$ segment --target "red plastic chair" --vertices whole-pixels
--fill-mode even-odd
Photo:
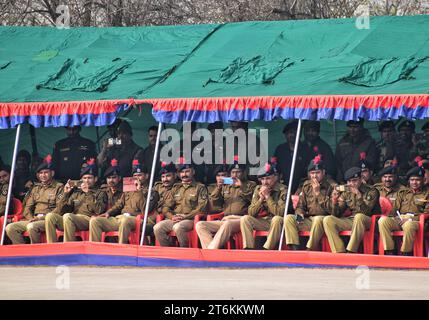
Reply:
[[[199,240],[198,235],[195,229],[195,226],[197,222],[202,221],[205,219],[206,215],[204,214],[197,214],[194,218],[194,225],[192,230],[188,232],[189,246],[189,248],[199,248]],[[159,213],[156,219],[156,223],[158,223],[163,220],[165,219],[164,215]],[[168,235],[173,238],[176,238],[176,246],[179,246],[176,235],[174,231],[171,231]],[[157,239],[156,241],[155,239],[155,246],[160,246],[160,244]]]
[[[138,245],[140,244],[140,238],[142,226],[143,219],[143,214],[139,214],[136,216],[135,225],[135,230],[130,232],[129,239],[129,244]],[[118,237],[119,235],[119,231],[112,231],[108,232],[104,232],[102,233],[101,242],[105,242],[105,238],[108,237]],[[153,214],[151,213],[148,215],[150,216]]]
[[[79,237],[83,240],[81,241],[89,241],[89,231],[76,231],[75,233],[75,237]],[[62,235],[64,238],[64,231],[58,230],[57,228],[56,233],[57,239],[59,239]]]
[[[232,249],[232,244],[234,244],[235,249],[243,249],[243,244],[241,231],[232,235],[230,239],[227,243],[227,249],[230,250]],[[224,217],[224,213],[222,212],[220,213],[207,215],[207,221],[213,221],[220,220]]]
[[[23,206],[20,200],[16,198],[12,198],[12,204],[11,202],[12,208],[13,210],[11,215],[8,216],[8,221],[17,222],[19,217],[22,217]],[[1,216],[0,219],[0,234],[3,234],[4,216]]]
[[[422,257],[425,255],[424,251],[425,245],[427,249],[429,244],[428,241],[429,233],[424,231],[425,223],[429,218],[429,214],[419,214],[419,227],[417,232],[416,232],[413,249],[413,255],[417,257]],[[403,235],[404,235],[404,231],[394,231],[391,233],[393,237],[397,242],[398,253],[399,253]],[[379,255],[384,255],[384,248],[382,242],[380,238],[379,245]]]
[[[386,216],[392,211],[393,205],[390,200],[386,197],[380,197],[379,200],[380,205],[382,213],[382,215],[386,215]]]

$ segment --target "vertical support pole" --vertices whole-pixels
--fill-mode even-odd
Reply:
[[[303,120],[299,119],[298,124],[295,142],[293,156],[291,170],[289,179],[287,195],[286,200],[286,205],[284,213],[284,218],[282,230],[280,238],[279,246],[278,250],[281,251],[283,241],[284,237],[284,232],[285,228],[284,228],[286,221],[287,211],[290,204],[292,188],[294,172],[295,172],[295,167],[298,149],[300,139],[301,131],[302,121]]]
[[[144,215],[144,219],[142,227],[142,234],[140,242],[140,246],[142,246],[144,241],[145,235],[145,229],[147,224],[147,220],[149,212],[150,201],[152,193],[153,183],[154,185],[154,179],[157,162],[159,147],[160,138],[162,129],[162,123],[160,122],[159,121],[157,138],[155,148],[153,160],[152,164],[152,168],[150,177],[149,186]]]
[[[10,203],[12,199],[12,192],[15,173],[16,161],[19,146],[19,142],[21,129],[21,125],[20,123],[17,127],[16,135],[13,154],[11,169],[10,179],[8,188],[8,192],[4,217],[3,228],[1,238],[1,245],[5,244],[4,243],[4,238],[6,229],[7,221],[8,214],[10,206]]]

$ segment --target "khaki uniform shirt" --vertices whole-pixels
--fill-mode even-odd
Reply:
[[[266,211],[268,214],[265,218],[270,218],[274,216],[283,216],[285,211],[287,192],[287,187],[279,183],[277,183],[274,187],[268,199],[264,201],[260,199],[259,194],[260,189],[261,185],[257,186],[254,191],[251,203],[248,209],[248,214],[254,217],[259,217],[262,211]],[[288,211],[292,212],[290,209],[291,205]],[[292,204],[292,201],[289,202]]]
[[[111,216],[116,216],[121,214],[128,213],[132,215],[132,216],[136,216],[145,212],[146,203],[148,194],[148,186],[143,186],[141,190],[126,192],[124,192],[120,198],[115,204],[115,205],[106,212]],[[151,200],[149,204],[149,213],[151,213],[154,209],[159,197],[157,192],[153,190],[151,194]]]
[[[158,213],[162,213],[162,209],[167,201],[171,201],[173,200],[174,184],[169,187],[165,187],[162,183],[162,182],[157,181],[154,186],[154,190],[158,193],[159,199],[156,206],[156,212]]]
[[[335,186],[335,182],[326,178],[321,181],[320,186],[320,195],[316,196],[313,191],[311,180],[307,180],[303,185],[302,190],[299,196],[299,199],[296,210],[296,214],[300,214],[306,216],[330,215],[330,213],[323,204],[330,200],[330,196]]]
[[[165,202],[165,206],[163,207],[162,212],[166,217],[166,218],[171,219],[175,215],[183,215],[183,218],[187,220],[192,220],[197,214],[206,213],[208,202],[208,192],[206,186],[193,180],[193,182],[189,184],[178,183],[174,185],[173,195],[173,199]]]
[[[252,181],[243,181],[241,186],[227,185],[223,185],[222,188],[215,188],[210,195],[210,199],[221,206],[221,211],[223,211],[225,216],[230,215],[245,215],[249,206],[251,202],[254,191],[256,187],[256,183]]]
[[[107,205],[107,194],[103,191],[99,189],[92,188],[86,193],[79,189],[74,189],[69,193],[64,195],[61,200],[57,208],[60,214],[71,213],[89,216],[97,215],[105,212]]]
[[[364,184],[362,184],[359,189],[363,197],[358,198],[355,194],[349,191],[342,192],[339,200],[337,204],[333,205],[330,199],[326,204],[327,208],[332,215],[338,217],[342,217],[345,213],[348,208],[351,212],[351,216],[361,213],[369,216],[381,213],[379,202],[379,192],[377,189]]]
[[[116,192],[113,193],[110,187],[109,187],[105,184],[103,185],[102,185],[100,189],[106,193],[107,197],[107,209],[108,209],[112,208],[121,197],[123,193],[121,185],[117,187],[117,188]]]
[[[397,183],[389,190],[383,186],[383,183],[378,183],[373,186],[379,191],[380,195],[380,197],[384,197],[389,199],[392,204],[396,201],[397,193],[401,190],[405,189],[405,187],[399,183]]]
[[[216,183],[214,183],[207,186],[209,199],[209,208],[208,206],[209,213],[219,213],[223,211],[223,200],[218,194],[221,192]]]
[[[23,214],[26,220],[31,220],[39,214],[46,214],[50,212],[55,211],[57,206],[61,200],[63,195],[63,184],[54,180],[48,184],[36,183],[26,198],[25,208],[24,206]]]
[[[9,184],[7,183],[0,185],[0,216],[4,216],[6,208],[7,197],[8,193],[8,188]],[[9,211],[9,212],[13,212],[12,209],[12,207],[11,208]],[[12,202],[11,200],[10,205],[11,206],[12,206]]]
[[[421,190],[415,193],[409,188],[405,188],[397,192],[397,196],[392,209],[391,216],[397,216],[396,212],[397,210],[402,214],[409,213],[420,214],[425,213],[429,213],[429,188],[424,186]]]

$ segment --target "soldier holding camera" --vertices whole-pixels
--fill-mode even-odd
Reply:
[[[135,230],[136,216],[145,212],[146,203],[148,194],[148,170],[144,165],[140,164],[138,160],[133,160],[132,165],[132,172],[135,180],[136,190],[132,191],[124,192],[114,206],[109,209],[104,213],[92,218],[90,224],[90,241],[101,241],[102,232],[119,231],[119,238],[118,240],[120,244],[129,243],[129,233]],[[149,214],[153,211],[158,200],[158,193],[154,190],[151,195],[149,206]],[[152,233],[152,228],[155,223],[154,217],[149,217],[146,226],[147,230],[146,234],[149,235]]]
[[[317,155],[310,163],[308,170],[310,178],[303,185],[295,213],[287,215],[285,223],[285,228],[286,244],[293,250],[298,250],[300,244],[299,235],[299,231],[311,231],[309,239],[306,246],[308,250],[315,250],[319,247],[320,241],[324,233],[323,224],[323,218],[329,214],[324,205],[329,199],[334,187],[335,182],[326,177],[324,161],[321,160],[321,155]]]
[[[389,217],[381,217],[378,222],[380,237],[382,241],[386,255],[393,255],[395,244],[391,235],[392,231],[404,230],[403,242],[400,249],[402,255],[411,256],[416,233],[419,227],[419,215],[425,213],[429,213],[429,188],[423,185],[423,181],[425,173],[421,160],[418,166],[412,169],[406,174],[409,182],[409,187],[398,191],[392,210]]]
[[[209,198],[208,209],[208,213],[219,213],[223,211],[223,199],[218,196],[219,190],[221,190],[224,183],[224,178],[228,178],[228,165],[222,164],[223,165],[218,165],[214,168],[213,173],[216,179],[216,183],[212,183],[207,186]]]
[[[36,175],[39,182],[34,185],[26,198],[26,201],[23,213],[25,220],[17,222],[7,225],[6,230],[8,236],[11,240],[13,244],[25,244],[23,233],[28,230],[31,242],[32,243],[40,243],[40,239],[41,233],[45,231],[45,215],[55,209],[63,194],[63,184],[56,181],[54,179],[55,172],[51,156],[49,154],[38,167],[36,170]]]
[[[64,242],[75,241],[75,231],[85,231],[89,230],[89,223],[92,216],[99,214],[105,210],[107,205],[107,196],[105,192],[96,188],[97,177],[98,173],[97,167],[94,159],[92,158],[82,165],[80,177],[80,181],[69,180],[64,187],[64,194],[56,209],[47,215],[45,223],[47,239],[48,243],[57,242],[56,229],[64,230]]]
[[[253,230],[264,231],[269,231],[268,236],[263,248],[271,251],[278,244],[281,234],[283,223],[283,219],[286,203],[287,191],[287,187],[279,183],[279,173],[277,169],[275,160],[267,163],[262,173],[258,175],[261,184],[256,187],[253,195],[251,203],[248,209],[248,215],[242,217],[240,223],[242,233],[244,249],[255,249],[255,241],[253,234]],[[292,205],[290,205],[288,212],[292,212]]]
[[[217,184],[216,188],[210,195],[212,201],[217,202],[221,205],[224,216],[221,221],[201,221],[197,223],[196,228],[203,249],[216,249],[223,248],[233,234],[240,232],[240,218],[247,213],[247,209],[250,204],[256,186],[255,182],[247,180],[246,173],[246,165],[242,164],[238,164],[238,159],[237,157],[235,163],[229,167],[228,172],[232,181],[228,181],[224,179],[222,184]],[[220,171],[225,170],[224,165],[222,165]],[[233,184],[227,184],[231,182]]]
[[[365,231],[369,229],[371,222],[371,215],[382,212],[379,205],[379,194],[378,190],[362,183],[361,175],[362,171],[360,167],[352,167],[345,172],[343,179],[347,181],[347,185],[334,189],[331,196],[331,201],[326,202],[326,209],[332,214],[324,218],[323,223],[324,229],[330,245],[332,252],[336,253],[341,252],[346,252],[343,242],[338,233],[341,231],[352,230],[351,236],[347,247],[347,251],[353,253],[357,252],[363,237]],[[350,216],[345,215],[348,210],[350,212]]]

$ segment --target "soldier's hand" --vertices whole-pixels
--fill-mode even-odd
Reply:
[[[70,183],[71,181],[70,178],[64,186],[63,193],[67,194],[68,193],[72,190],[72,187]]]
[[[88,183],[84,182],[83,181],[80,187],[81,190],[86,193],[89,191],[89,187]]]
[[[336,190],[335,189],[332,191],[331,198],[333,204],[339,203],[338,202],[340,196],[340,193]]]
[[[176,215],[172,217],[172,221],[177,222],[181,221],[183,220],[183,216],[179,215]]]
[[[311,186],[312,184],[313,191],[315,195],[319,195],[320,193],[320,183],[316,180],[318,179],[312,179],[311,182]]]
[[[135,183],[136,187],[137,190],[141,190],[142,189],[142,185],[140,181],[141,180],[136,179]]]
[[[29,189],[33,186],[33,182],[32,181],[28,181],[25,185],[25,188],[28,189]]]
[[[100,217],[108,218],[110,216],[106,213],[102,213],[104,214],[95,215],[97,216],[92,216],[91,219],[94,219]]]
[[[241,180],[237,178],[233,178],[234,184],[235,186],[239,186],[240,187],[242,185]]]
[[[349,186],[350,191],[354,194],[358,196],[359,199],[362,195],[360,191],[358,190],[359,189],[353,186]]]

